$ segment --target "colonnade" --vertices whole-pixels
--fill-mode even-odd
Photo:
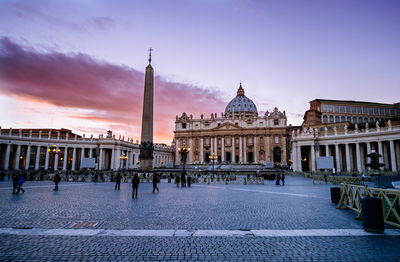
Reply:
[[[326,135],[318,136],[318,134],[309,132],[295,135],[292,140],[292,145],[291,158],[294,171],[315,171],[318,169],[317,162],[317,157],[328,156],[332,156],[334,168],[338,172],[362,172],[369,169],[363,166],[371,160],[366,156],[373,151],[377,152],[381,155],[379,162],[385,165],[380,169],[395,172],[399,171],[400,161],[400,127],[391,127],[389,128],[381,128],[370,130],[359,130],[338,134]]]
[[[70,139],[66,138],[54,137],[36,137],[32,136],[32,132],[25,136],[21,132],[17,135],[11,133],[0,133],[0,170],[36,170],[40,169],[69,170],[76,170],[81,169],[85,158],[90,158],[95,160],[97,170],[107,170],[128,169],[137,168],[139,163],[139,155],[140,151],[139,146],[131,141],[125,141],[114,137],[106,138],[99,137],[98,139],[90,138],[74,138]],[[173,152],[169,146],[161,145],[155,145],[153,167],[165,166],[168,162],[173,162]]]

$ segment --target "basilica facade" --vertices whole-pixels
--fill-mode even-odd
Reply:
[[[246,97],[241,83],[235,96],[227,105],[224,112],[218,116],[217,113],[212,113],[208,119],[202,114],[199,119],[195,119],[192,115],[187,115],[184,111],[180,117],[176,116],[174,136],[175,150],[175,164],[180,164],[181,159],[179,148],[185,147],[190,149],[186,158],[186,164],[207,164],[212,161],[210,156],[216,156],[217,163],[224,164],[264,164],[268,163],[283,166],[287,166],[288,156],[288,138],[289,133],[287,125],[287,119],[285,111],[281,112],[275,107],[272,112],[267,112],[263,115],[259,115],[256,106],[250,98]]]

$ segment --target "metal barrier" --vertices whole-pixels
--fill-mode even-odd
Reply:
[[[364,186],[342,183],[341,186],[341,198],[339,203],[337,207],[339,209],[343,209],[347,208],[356,211],[358,214],[356,219],[361,219],[361,214],[362,210],[361,201],[362,197],[368,196],[373,197],[378,197],[382,199],[382,203],[384,218],[384,222],[389,225],[400,228],[400,191],[398,190],[375,188]]]

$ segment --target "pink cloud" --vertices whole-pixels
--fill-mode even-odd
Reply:
[[[3,37],[0,41],[0,93],[10,96],[69,109],[71,113],[60,117],[70,117],[95,122],[107,123],[109,127],[114,127],[125,136],[134,137],[139,136],[141,125],[142,102],[144,83],[144,73],[125,66],[115,65],[95,59],[85,54],[65,54],[49,50],[45,53],[39,52],[35,49],[21,46]],[[213,112],[221,112],[224,108],[225,102],[221,100],[218,92],[204,89],[187,84],[165,81],[161,76],[155,76],[155,140],[171,141],[173,134],[175,115],[179,115],[184,111],[198,116],[202,113],[207,115]],[[76,113],[77,109],[83,109],[85,113]]]

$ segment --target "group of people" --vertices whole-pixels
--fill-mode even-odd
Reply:
[[[176,174],[174,181],[175,185],[176,184],[178,188],[180,183],[182,187],[185,187],[187,183],[188,187],[191,187],[192,182],[192,178],[189,174],[186,180],[185,172],[180,174]]]
[[[139,173],[135,173],[132,179],[132,198],[138,198],[138,189],[140,181],[138,174]],[[153,173],[152,177],[153,191],[154,194],[156,189],[157,191],[158,193],[159,191],[159,189],[157,185],[160,181],[160,177],[155,173]],[[115,177],[113,178],[115,182],[115,190],[120,190],[120,186],[122,177],[121,173],[117,173]]]
[[[17,194],[20,193],[21,190],[23,194],[25,191],[22,187],[23,184],[26,178],[19,172],[15,172],[12,174],[13,190],[13,194]]]
[[[285,175],[284,173],[280,174],[278,174],[280,173],[276,174],[276,185],[280,185],[280,182],[282,182],[283,187],[285,184]]]

